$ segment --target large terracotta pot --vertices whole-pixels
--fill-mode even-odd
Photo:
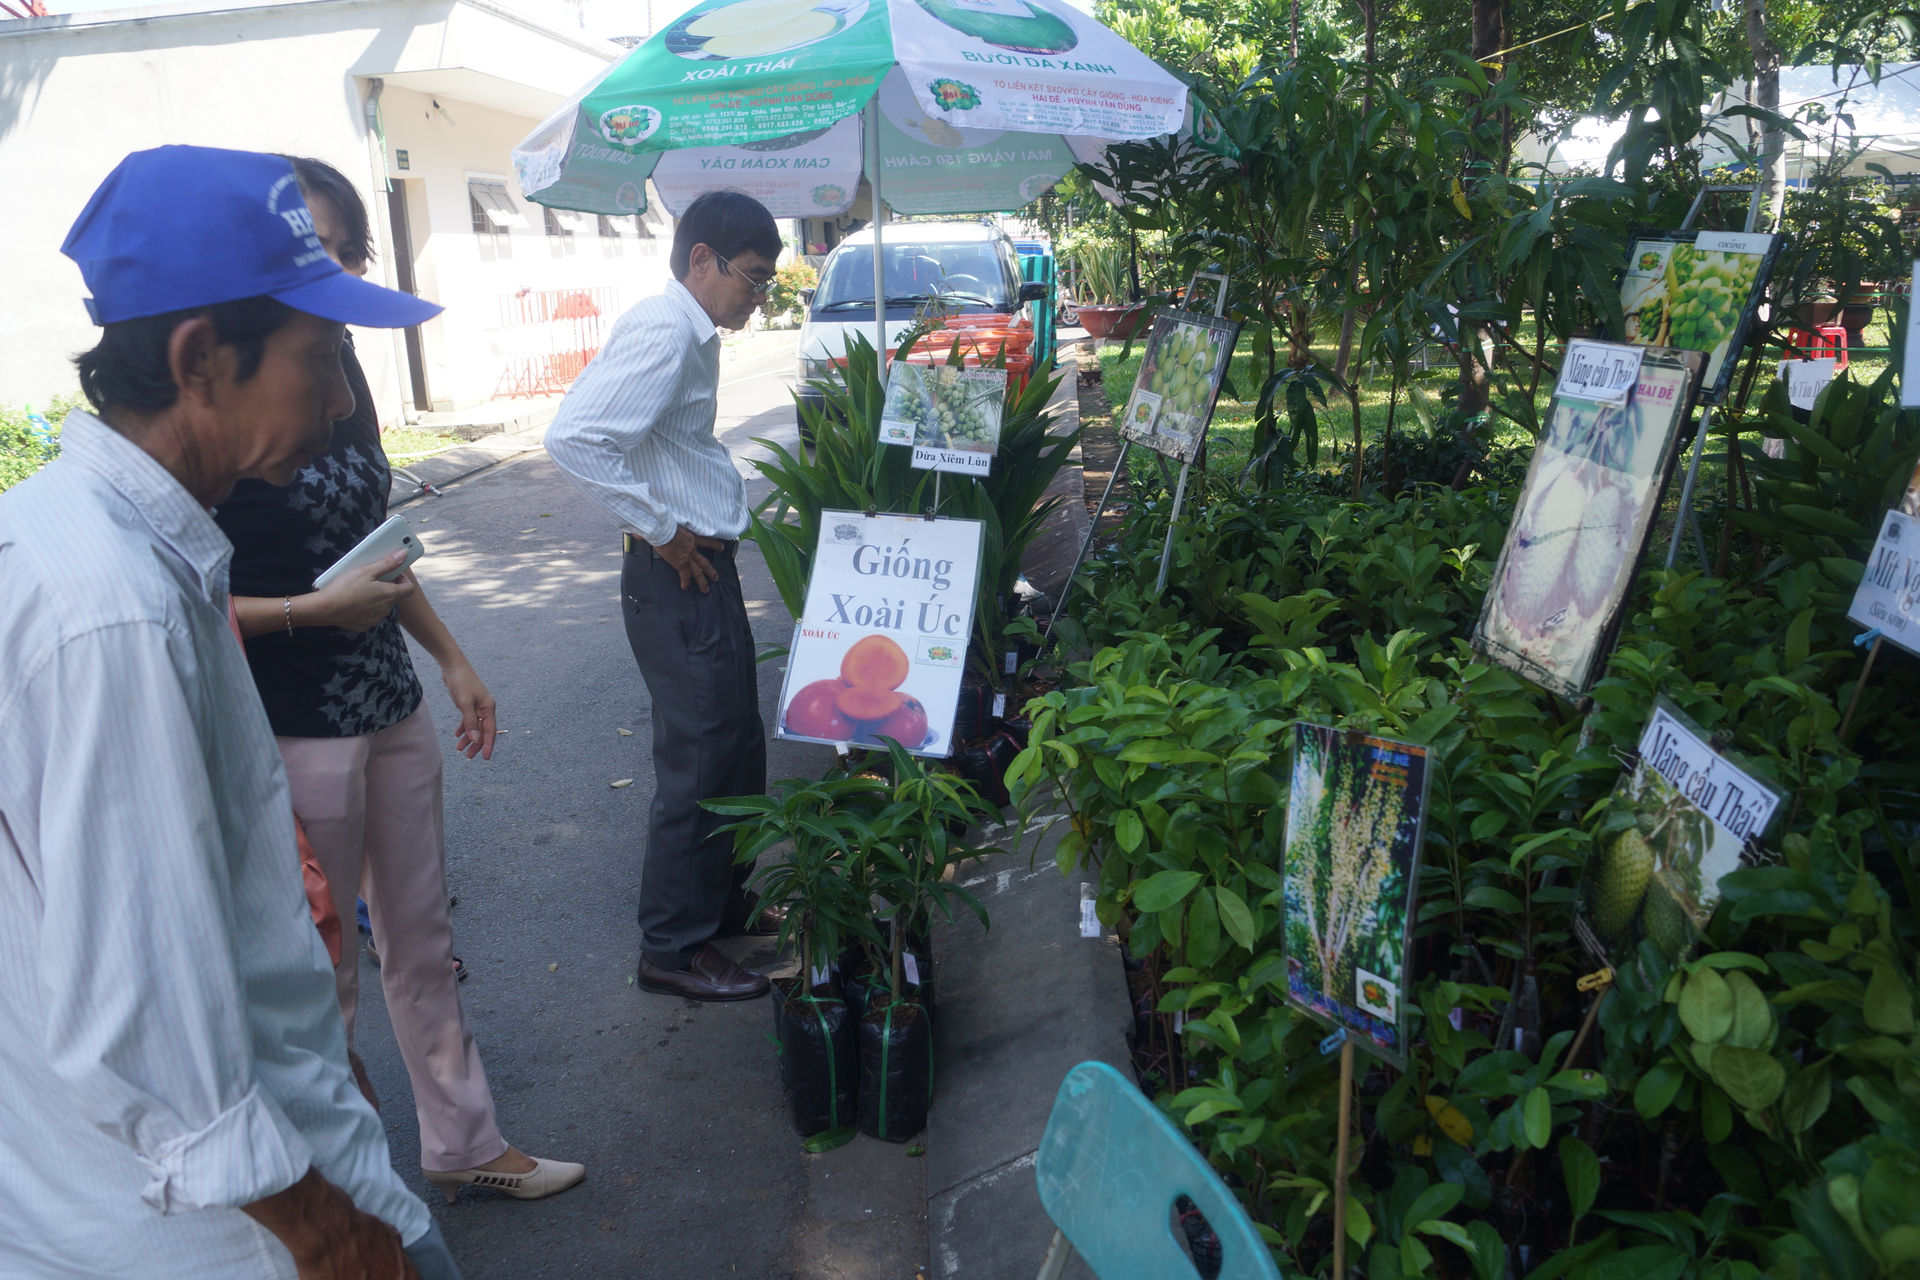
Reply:
[[[1838,307],[1838,303],[1830,300],[1804,302],[1798,305],[1797,316],[1801,327],[1810,330],[1829,324]]]
[[[1151,315],[1150,309],[1141,304],[1115,305],[1083,305],[1079,309],[1080,324],[1091,337],[1098,339],[1110,337],[1124,339],[1137,336],[1145,330]]]

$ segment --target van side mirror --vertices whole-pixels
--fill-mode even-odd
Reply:
[[[1021,283],[1018,297],[1020,302],[1046,301],[1048,297],[1048,285],[1042,281],[1025,281]]]
[[[815,295],[816,290],[810,287],[799,290],[799,296],[800,302],[803,307],[809,307]]]

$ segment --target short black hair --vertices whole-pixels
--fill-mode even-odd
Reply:
[[[168,352],[171,335],[182,322],[203,315],[212,321],[218,343],[235,347],[239,357],[238,378],[244,382],[258,372],[267,339],[290,321],[295,310],[270,297],[258,296],[106,324],[96,346],[75,358],[81,388],[97,412],[104,414],[116,410],[145,414],[168,409],[178,400],[179,388],[173,379]]]
[[[285,155],[293,166],[299,188],[310,203],[316,195],[327,197],[339,212],[344,223],[343,266],[353,267],[374,260],[373,246],[368,212],[356,188],[339,170],[326,162],[315,158]]]
[[[778,227],[771,213],[758,201],[739,191],[722,190],[703,193],[690,204],[676,226],[669,265],[675,279],[684,280],[690,270],[690,256],[694,245],[705,244],[715,253],[727,259],[748,251],[758,251],[773,262],[783,249]]]

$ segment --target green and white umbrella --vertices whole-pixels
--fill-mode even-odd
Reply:
[[[863,171],[872,189],[876,216],[875,295],[882,296],[878,244],[881,203],[900,213],[963,213],[1014,210],[1064,178],[1077,160],[1096,161],[1113,142],[1153,138],[1180,130],[1187,107],[1187,87],[1119,36],[1062,0],[704,0],[641,45],[534,130],[512,153],[517,179],[527,197],[544,205],[616,216],[641,211],[649,178],[676,217],[702,191],[724,188],[752,194],[777,217],[835,217],[851,208]],[[886,351],[883,320],[876,307],[876,347]]]
[[[701,191],[727,186],[756,196],[778,217],[834,216],[851,207],[862,169],[890,208],[900,213],[962,213],[1017,209],[1064,176],[1077,159],[1095,160],[1112,141],[1152,138],[1180,129],[1188,96],[1184,85],[1118,36],[1063,0],[705,0],[647,40],[533,132],[512,155],[521,188],[538,203],[608,215],[632,214],[643,208],[647,177],[676,216]]]

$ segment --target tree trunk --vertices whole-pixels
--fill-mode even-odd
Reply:
[[[1483,414],[1490,403],[1489,370],[1491,339],[1490,331],[1485,321],[1463,321],[1458,325],[1460,341],[1456,352],[1461,373],[1456,407],[1463,416]],[[1472,55],[1486,72],[1490,86],[1502,78],[1505,64],[1499,60],[1507,43],[1506,0],[1472,0]],[[1511,145],[1510,124],[1503,129],[1501,150],[1491,167],[1497,179],[1504,176]]]
[[[1362,128],[1371,114],[1375,77],[1376,45],[1379,11],[1384,0],[1356,0],[1363,14],[1365,35],[1364,56],[1364,86],[1361,118]],[[1347,304],[1343,318],[1334,371],[1336,379],[1345,382],[1348,376],[1355,333],[1355,318],[1354,299],[1359,287],[1360,267],[1357,259],[1349,276]]]
[[[1755,67],[1753,105],[1772,112],[1779,111],[1780,52],[1766,31],[1765,0],[1744,0],[1745,33]],[[1754,198],[1762,202],[1758,217],[1754,219],[1755,231],[1770,231],[1777,226],[1783,209],[1785,191],[1784,132],[1769,124],[1762,124],[1759,149],[1760,187]]]

